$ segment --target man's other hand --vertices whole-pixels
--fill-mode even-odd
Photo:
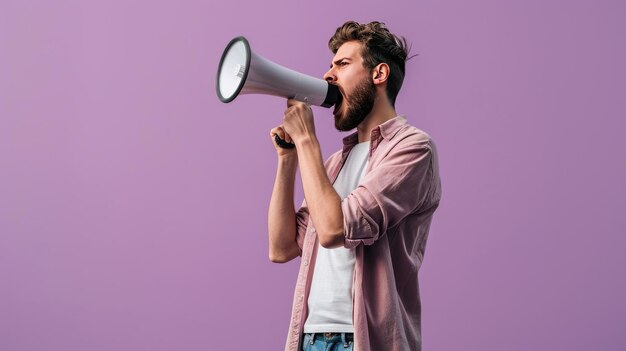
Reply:
[[[315,128],[313,114],[310,105],[293,99],[287,99],[287,104],[288,108],[285,111],[282,125],[284,130],[297,146],[300,142],[307,138],[315,137]]]

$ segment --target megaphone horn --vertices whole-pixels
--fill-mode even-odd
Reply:
[[[296,99],[314,105],[325,107],[331,107],[337,102],[339,94],[338,87],[323,80],[289,69],[264,58],[251,50],[248,40],[242,36],[232,39],[226,47],[222,55],[218,69],[216,84],[217,95],[222,102],[227,103],[232,101],[240,94],[264,94]]]

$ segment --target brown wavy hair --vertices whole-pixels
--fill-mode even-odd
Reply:
[[[405,38],[393,34],[386,28],[384,23],[375,21],[367,24],[360,24],[355,21],[349,21],[338,27],[335,33],[330,39],[328,45],[329,49],[335,54],[344,43],[350,41],[357,41],[361,43],[363,47],[362,54],[364,61],[364,66],[369,69],[373,69],[377,65],[381,63],[386,63],[390,68],[390,75],[387,82],[386,92],[391,105],[395,107],[395,100],[404,80],[405,72],[405,62],[407,61],[410,48],[407,47],[407,42]]]

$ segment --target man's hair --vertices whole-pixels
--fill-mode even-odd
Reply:
[[[330,39],[328,45],[330,50],[335,54],[342,45],[349,41],[356,41],[361,43],[363,48],[361,53],[364,60],[364,66],[369,69],[373,69],[377,65],[381,63],[386,63],[390,68],[390,75],[387,81],[386,93],[392,106],[395,105],[395,100],[404,80],[405,72],[405,62],[407,58],[409,50],[405,38],[394,35],[386,28],[384,23],[375,21],[367,24],[360,24],[354,21],[349,21],[338,27],[335,33]]]

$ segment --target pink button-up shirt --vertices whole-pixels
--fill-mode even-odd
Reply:
[[[441,198],[441,191],[436,148],[428,134],[408,124],[404,117],[398,116],[372,129],[366,173],[357,188],[341,201],[344,219],[345,247],[355,248],[356,258],[353,287],[354,351],[412,351],[421,350],[421,308],[418,283],[418,271],[422,263],[431,220]],[[307,316],[307,303],[310,290],[318,244],[318,238],[309,215],[308,207],[303,203],[296,216],[297,224],[297,242],[301,249],[301,264],[295,290],[292,314],[285,351],[299,351],[303,332],[303,326]],[[343,139],[343,149],[332,155],[325,164],[329,179],[334,182],[351,149],[358,141],[357,132]]]

